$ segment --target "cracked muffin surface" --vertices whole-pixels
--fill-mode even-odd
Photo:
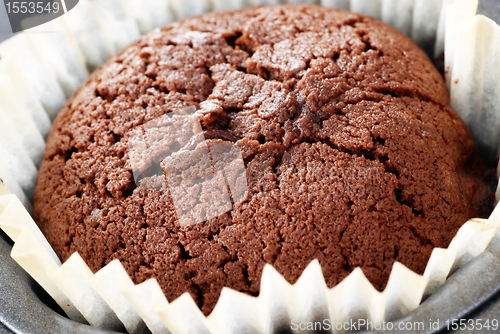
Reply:
[[[358,266],[379,291],[384,288],[395,260],[422,274],[433,247],[446,247],[462,224],[471,217],[485,217],[492,208],[491,172],[475,155],[471,137],[463,121],[448,107],[449,97],[443,79],[425,54],[407,37],[388,26],[362,15],[310,5],[286,5],[207,14],[175,23],[149,33],[101,66],[66,104],[53,124],[40,170],[34,200],[34,218],[62,261],[77,251],[94,272],[114,259],[119,259],[135,283],[156,277],[169,302],[188,291],[205,314],[210,314],[224,286],[257,296],[263,265],[269,263],[292,284],[313,259],[319,259],[328,287],[333,287]],[[169,190],[160,176],[157,190],[137,186],[129,164],[129,142],[133,129],[170,112],[178,112],[194,106],[207,142],[231,142],[242,150],[248,186],[248,197],[233,210],[193,226],[180,226]]]

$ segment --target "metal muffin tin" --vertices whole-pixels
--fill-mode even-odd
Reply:
[[[487,319],[500,321],[500,234],[492,240],[487,250],[450,276],[444,285],[410,314],[393,322],[394,328],[400,323],[411,323],[422,322],[426,325],[425,330],[405,330],[404,333],[445,333],[452,332],[449,325],[454,320],[463,319],[477,321],[484,323]],[[0,334],[18,333],[23,334],[71,333],[78,334],[95,334],[116,333],[95,328],[69,320],[49,296],[10,256],[12,242],[0,229]],[[500,0],[479,0],[479,6],[478,13],[485,15],[500,23]],[[485,328],[475,329],[456,330],[452,333],[500,333],[500,327],[496,330]],[[401,331],[385,331],[381,330],[364,333],[397,333]],[[429,331],[429,321],[435,323],[439,320],[439,325]]]

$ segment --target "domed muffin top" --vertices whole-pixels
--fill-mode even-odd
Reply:
[[[334,286],[358,266],[378,290],[384,288],[395,260],[422,274],[433,247],[446,247],[462,223],[472,217],[486,215],[492,204],[488,177],[474,172],[481,163],[475,156],[471,137],[463,121],[448,107],[449,95],[442,78],[425,54],[407,37],[386,25],[361,15],[309,5],[286,5],[207,14],[181,21],[149,33],[101,66],[66,104],[54,123],[40,170],[34,200],[35,219],[62,261],[77,250],[94,272],[115,258],[120,260],[136,284],[154,276],[170,301],[188,291],[206,315],[214,308],[223,285],[256,296],[264,263],[270,263],[292,284],[312,259],[319,259],[328,287]],[[196,224],[180,225],[169,182],[161,175],[139,179],[131,159],[132,134],[168,114],[181,115],[191,108],[195,113],[208,147],[223,144],[238,148],[244,164],[247,191],[242,201],[232,201],[232,209]],[[164,153],[180,146],[178,137],[158,138],[154,151],[148,151],[160,172],[169,172]],[[212,188],[200,186],[198,195],[208,197],[215,193]]]

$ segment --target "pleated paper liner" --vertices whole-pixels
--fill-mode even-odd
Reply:
[[[149,29],[165,25],[172,20],[203,13],[212,10],[241,8],[246,2],[223,0],[147,0],[142,9],[132,0],[80,0],[78,5],[65,15],[33,30],[56,32],[51,34],[21,33],[0,45],[0,178],[0,227],[15,241],[12,256],[56,301],[71,319],[103,328],[139,333],[147,327],[154,333],[203,333],[270,332],[291,328],[291,321],[311,321],[327,319],[338,322],[354,319],[365,319],[375,322],[394,320],[417,308],[423,296],[431,294],[442,285],[448,275],[482,252],[495,234],[500,224],[500,208],[496,208],[488,220],[473,219],[463,225],[447,249],[434,249],[424,274],[418,275],[396,262],[386,288],[382,294],[373,288],[359,268],[333,289],[327,289],[318,261],[312,261],[295,285],[289,285],[269,264],[264,269],[259,297],[252,297],[224,287],[214,311],[205,318],[188,293],[169,304],[155,279],[134,285],[119,262],[115,260],[94,275],[76,253],[62,265],[29,214],[37,170],[50,124],[67,97],[85,80],[86,75],[115,53]],[[500,28],[488,18],[476,16],[477,0],[322,0],[322,4],[360,12],[383,20],[409,35],[430,54],[446,51],[445,61],[452,106],[464,119],[470,128],[479,151],[489,157],[498,157],[500,117],[497,109],[500,104],[499,58]],[[272,0],[253,0],[250,4],[277,4]],[[19,132],[21,125],[26,126],[30,131]]]
[[[374,323],[394,320],[410,312],[418,306],[423,296],[433,293],[446,279],[449,274],[482,252],[496,233],[500,224],[500,205],[496,208],[489,219],[472,219],[463,225],[447,249],[435,248],[423,275],[416,274],[399,263],[394,264],[386,289],[382,292],[376,291],[358,267],[345,279],[332,289],[328,290],[318,261],[311,262],[297,282],[292,286],[268,264],[263,270],[259,297],[254,297],[224,288],[215,308],[208,318],[203,315],[189,294],[185,294],[169,304],[156,281],[151,279],[138,285],[134,285],[119,261],[115,259],[94,275],[76,252],[62,265],[31,217],[15,195],[8,194],[3,182],[0,186],[0,226],[15,243],[11,255],[58,303],[69,317],[77,321],[85,320],[91,325],[105,329],[120,330],[123,326],[130,333],[142,333],[146,326],[154,333],[166,333],[167,329],[174,333],[236,333],[245,328],[252,328],[261,333],[272,333],[283,327],[289,328],[292,320],[303,322],[328,319],[335,323],[358,319],[366,319]]]

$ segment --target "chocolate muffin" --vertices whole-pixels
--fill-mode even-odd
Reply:
[[[475,154],[471,136],[464,123],[448,105],[449,97],[444,81],[427,56],[410,39],[388,26],[362,15],[310,5],[289,5],[213,13],[181,21],[147,34],[100,67],[66,104],[53,124],[40,170],[34,198],[35,220],[62,261],[77,251],[95,273],[113,259],[119,259],[135,283],[156,277],[169,302],[188,291],[206,315],[214,308],[223,286],[257,296],[262,269],[267,262],[293,284],[311,260],[319,259],[328,288],[336,285],[358,266],[379,291],[384,288],[395,260],[422,274],[433,247],[447,247],[461,225],[472,217],[486,217],[492,208],[491,172]],[[175,162],[165,163],[165,153],[187,144],[172,136],[158,139],[150,158],[161,172],[143,179],[131,162],[131,143],[135,130],[170,113],[181,115],[191,108],[197,116],[207,147],[223,144],[238,148],[244,164],[247,190],[241,201],[232,201],[232,210],[189,224],[180,224],[167,174]]]

